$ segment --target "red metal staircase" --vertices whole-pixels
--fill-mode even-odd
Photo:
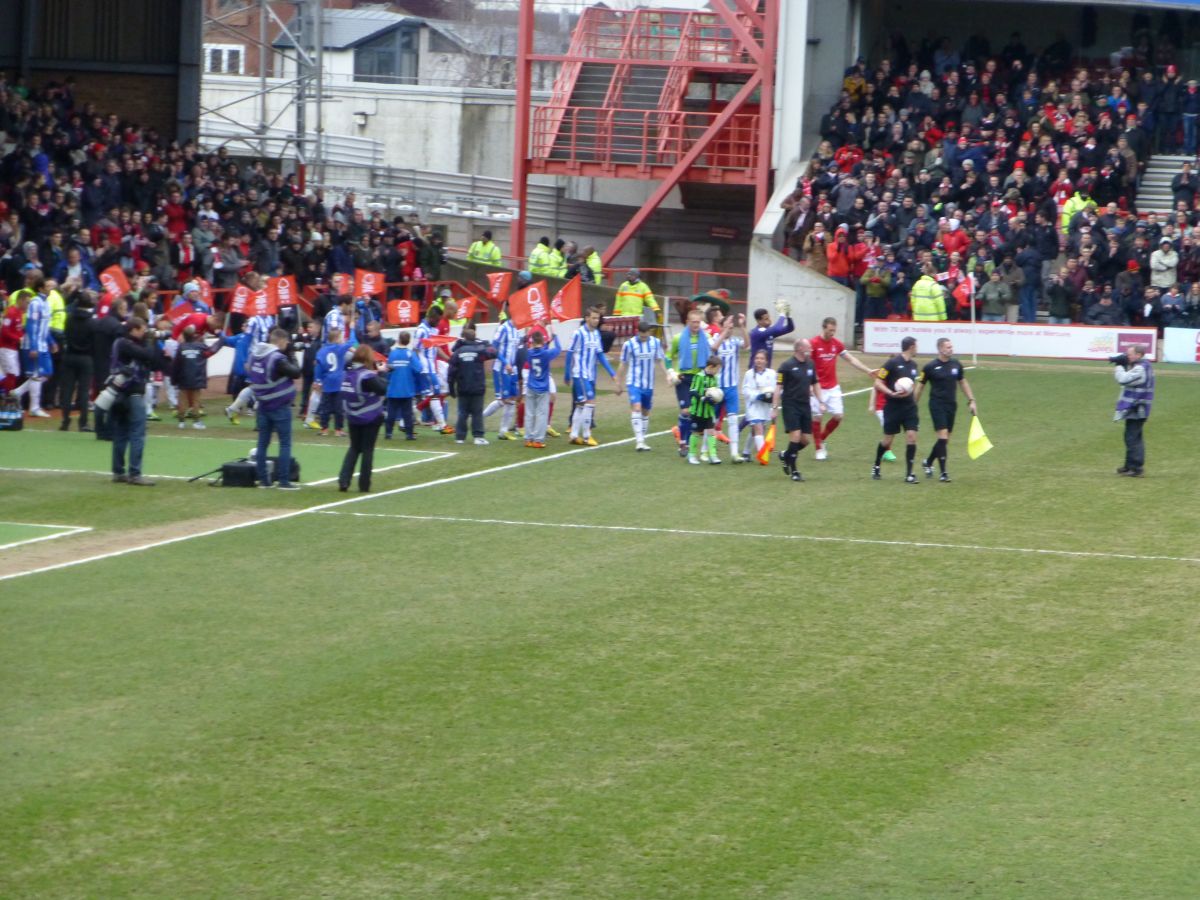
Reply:
[[[583,11],[566,56],[533,55],[531,38],[522,27],[519,54],[515,179],[517,193],[522,193],[529,173],[658,181],[656,192],[602,256],[607,264],[678,182],[754,185],[759,214],[770,192],[768,184],[778,0],[712,0],[711,7],[703,11],[654,9],[615,10],[596,5]],[[529,112],[528,68],[532,60],[561,63],[550,102]],[[513,229],[514,254],[524,253],[524,219],[520,215]],[[522,16],[532,28],[532,0],[522,0]],[[523,196],[516,198],[523,214]]]

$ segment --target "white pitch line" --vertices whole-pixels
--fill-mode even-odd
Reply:
[[[28,523],[4,522],[2,524],[35,528],[43,528],[64,529],[58,533],[30,538],[0,545],[0,551],[37,542],[46,541],[74,535],[91,531],[92,528],[84,526],[69,526]]]
[[[0,472],[22,472],[40,474],[79,474],[111,476],[111,471],[50,468],[16,467],[6,467],[0,466]],[[146,474],[147,478],[170,480],[187,480],[189,476],[181,476]]]
[[[324,514],[407,520],[582,530],[662,534],[707,537],[726,537],[824,543],[887,546],[921,549],[954,550],[1055,556],[1078,558],[1095,558],[1137,561],[1166,561],[1190,563],[1200,563],[1200,558],[1148,555],[1017,547],[906,541],[841,537],[713,530],[701,530],[577,523],[565,523],[427,515],[343,512],[316,510]]]
[[[518,462],[443,478],[375,493],[371,493],[230,525],[151,542],[144,544],[4,575],[0,575],[0,582],[110,559],[191,540],[293,518],[310,513],[321,512],[351,504],[471,479],[538,464],[574,455],[634,443],[633,437],[592,447],[583,447],[543,456],[538,456]],[[671,433],[665,430],[645,436],[649,438]]]
[[[452,452],[418,451],[395,450],[391,452],[420,452],[434,454],[426,458],[373,469],[373,475],[419,464],[437,461],[458,455]],[[303,483],[304,486],[316,486],[336,482],[339,476],[332,477]]]

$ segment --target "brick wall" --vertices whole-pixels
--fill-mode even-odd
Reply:
[[[71,74],[75,79],[75,96],[78,107],[91,101],[101,114],[116,113],[121,119],[153,127],[168,140],[175,135],[177,124],[177,89],[178,80],[175,76],[87,72],[51,72],[38,71],[36,80],[40,86],[48,81],[61,81]]]

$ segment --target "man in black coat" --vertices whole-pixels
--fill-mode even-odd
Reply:
[[[465,443],[469,416],[475,445],[488,445],[483,424],[483,401],[487,388],[486,361],[495,358],[495,350],[485,342],[476,339],[476,332],[473,326],[467,325],[463,329],[461,338],[452,349],[447,376],[450,396],[457,399],[458,405],[456,428],[456,443]]]

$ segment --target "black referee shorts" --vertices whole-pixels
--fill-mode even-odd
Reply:
[[[951,403],[941,402],[931,399],[929,404],[929,408],[934,430],[944,430],[953,431],[956,417],[957,403]]]
[[[886,403],[883,410],[883,431],[885,435],[896,435],[904,431],[917,431],[919,427],[919,412],[915,402],[908,401],[903,403]]]
[[[811,434],[813,429],[811,406],[807,399],[802,404],[782,403],[782,412],[785,432],[799,431],[804,434]]]

